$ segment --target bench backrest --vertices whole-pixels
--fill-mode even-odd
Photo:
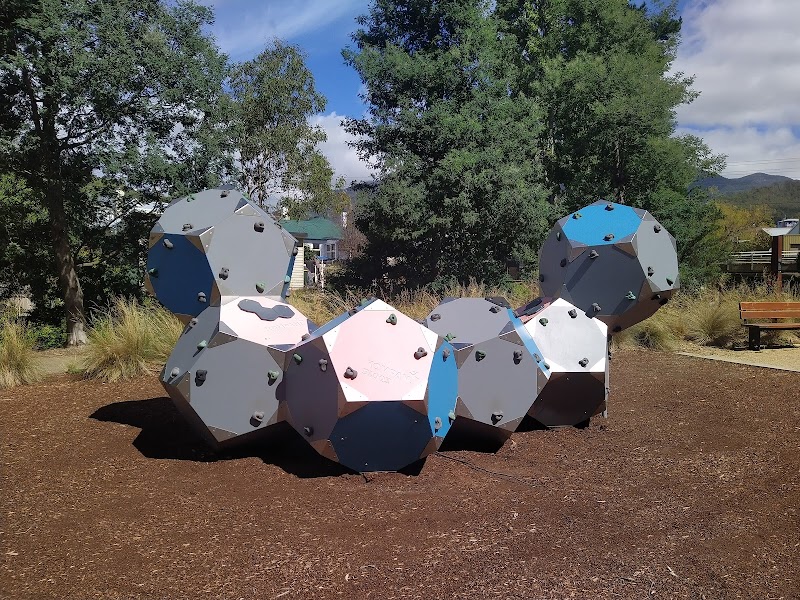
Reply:
[[[739,306],[741,318],[745,320],[750,319],[768,319],[791,318],[800,318],[800,302],[740,302]]]

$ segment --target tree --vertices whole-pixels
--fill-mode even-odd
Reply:
[[[278,201],[279,211],[288,213],[289,218],[298,219],[306,218],[311,213],[321,213],[342,203],[343,180],[338,181],[335,189],[330,188],[334,173],[327,160],[316,146],[327,139],[322,127],[309,125],[308,117],[325,110],[326,99],[315,88],[313,76],[305,64],[303,54],[297,47],[276,40],[254,59],[235,66],[230,77],[230,93],[233,100],[235,143],[241,165],[240,183],[249,195],[266,210],[274,199]]]
[[[720,237],[726,241],[731,251],[769,250],[771,245],[771,237],[761,228],[774,226],[772,211],[768,206],[764,205],[741,207],[719,201],[715,202],[722,213],[719,232]]]
[[[167,6],[156,0],[118,0],[114,2],[92,2],[88,0],[40,0],[34,3],[12,0],[0,18],[0,43],[4,50],[0,65],[0,168],[22,179],[46,216],[56,275],[66,313],[70,345],[85,342],[84,290],[81,284],[82,263],[79,256],[88,248],[99,248],[142,203],[162,202],[171,195],[214,185],[231,167],[223,129],[226,99],[222,89],[227,62],[201,28],[213,20],[210,10],[187,1]]]
[[[378,185],[368,190],[356,224],[369,240],[363,259],[353,267],[368,279],[382,281],[387,277],[412,285],[474,278],[494,283],[504,279],[507,260],[518,260],[532,266],[552,214],[545,200],[537,143],[542,126],[538,104],[528,96],[514,92],[515,66],[507,57],[513,50],[489,14],[490,3],[479,0],[410,1],[376,0],[369,14],[358,18],[361,28],[353,36],[356,47],[343,50],[344,60],[358,71],[367,89],[368,117],[348,121],[345,128],[363,138],[356,144],[362,156],[378,160]]]

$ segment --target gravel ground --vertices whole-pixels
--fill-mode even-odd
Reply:
[[[588,429],[519,432],[497,453],[447,452],[431,456],[417,474],[350,474],[308,451],[296,435],[287,436],[282,446],[214,455],[185,427],[153,376],[115,385],[81,381],[67,375],[0,394],[0,597],[9,599],[322,598],[588,598],[797,599],[800,595],[800,387],[795,373],[645,351],[615,353],[609,419],[596,419]]]

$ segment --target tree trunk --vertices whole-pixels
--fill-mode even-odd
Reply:
[[[85,319],[83,294],[75,268],[74,260],[69,242],[68,228],[62,192],[58,183],[51,180],[48,191],[47,204],[50,215],[51,234],[58,273],[58,281],[64,298],[68,339],[67,346],[75,346],[85,344],[87,340],[85,329]]]

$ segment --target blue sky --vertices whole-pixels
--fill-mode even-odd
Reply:
[[[695,102],[678,110],[679,133],[693,133],[704,138],[714,152],[729,155],[725,176],[736,177],[758,171],[800,178],[800,0],[681,0],[678,5],[683,19],[682,45],[673,69],[695,77],[694,89],[702,93]],[[341,49],[351,43],[350,35],[357,27],[355,17],[368,11],[369,0],[200,0],[215,9],[216,21],[211,30],[222,50],[235,60],[251,59],[275,36],[301,47],[307,56],[307,63],[314,75],[317,87],[328,99],[326,111],[312,120],[326,130],[329,140],[321,146],[337,173],[349,180],[369,178],[369,169],[346,144],[351,138],[339,126],[343,116],[360,116],[365,110],[358,97],[361,82],[354,70],[343,64]]]

